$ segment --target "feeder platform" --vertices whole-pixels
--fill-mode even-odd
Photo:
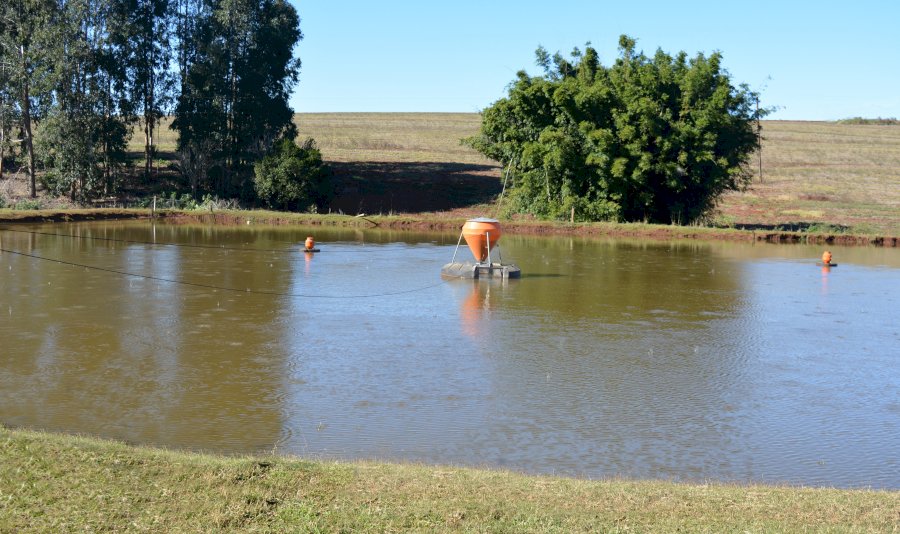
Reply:
[[[521,271],[515,264],[483,263],[461,262],[453,262],[444,265],[441,270],[441,275],[445,277],[452,278],[481,279],[479,278],[500,278],[504,279],[520,277]]]

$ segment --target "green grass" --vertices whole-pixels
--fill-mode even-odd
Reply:
[[[685,485],[666,482],[596,481],[527,476],[501,471],[365,462],[342,463],[270,456],[230,458],[135,447],[115,442],[0,428],[0,532],[68,532],[81,531],[184,532],[242,531],[249,532],[675,532],[897,532],[900,497],[899,492],[708,484]]]

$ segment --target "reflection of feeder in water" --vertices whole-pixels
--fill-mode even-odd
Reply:
[[[515,264],[503,264],[496,244],[501,235],[499,221],[485,218],[469,219],[464,225],[451,263],[444,265],[441,272],[442,276],[473,279],[494,277],[501,278],[516,278],[520,276],[520,270]],[[469,262],[456,262],[456,254],[464,237],[475,259],[475,263]],[[494,262],[492,256],[492,250],[496,255],[498,262]]]
[[[491,284],[485,285],[477,284],[473,284],[471,292],[461,303],[460,313],[462,332],[468,336],[473,338],[477,338],[481,337],[485,326],[484,315],[491,310],[490,291]]]

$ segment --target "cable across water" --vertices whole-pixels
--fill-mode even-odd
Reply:
[[[445,279],[433,284],[411,289],[373,294],[343,295],[292,293],[248,289],[243,289],[212,285],[140,274],[84,264],[40,256],[10,249],[0,248],[0,252],[7,253],[29,258],[70,266],[110,273],[131,277],[201,288],[240,293],[287,297],[334,299],[351,299],[374,298],[393,296],[418,292],[434,288],[443,284]]]
[[[278,249],[266,249],[239,247],[228,247],[224,246],[166,242],[144,241],[123,239],[92,236],[83,236],[75,234],[65,234],[45,232],[21,230],[17,230],[6,228],[0,228],[0,231],[49,236],[101,241],[160,246],[169,246],[191,248],[198,248],[222,250],[231,250],[257,252],[293,252],[293,250],[284,248]]]

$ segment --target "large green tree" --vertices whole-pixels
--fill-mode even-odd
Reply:
[[[15,144],[13,133],[16,127],[20,122],[18,106],[16,104],[17,99],[14,93],[11,68],[3,62],[2,56],[0,56],[0,182],[4,177],[4,167],[7,156],[12,154]]]
[[[67,194],[74,199],[85,199],[111,192],[127,161],[126,144],[130,134],[134,115],[127,88],[122,49],[117,43],[116,34],[123,30],[111,23],[116,19],[110,15],[115,6],[115,0],[59,0],[60,18],[55,28],[55,44],[48,55],[54,75],[53,106],[41,129],[40,150],[46,170],[44,181],[48,189],[59,194]]]
[[[155,130],[170,104],[174,80],[171,70],[172,53],[171,36],[175,33],[175,0],[113,0],[110,15],[112,45],[120,57],[121,67],[126,74],[128,98],[136,114],[140,116],[142,130],[144,135],[144,175],[146,180],[150,179],[153,158],[156,154]]]
[[[36,196],[36,175],[33,127],[34,120],[42,116],[50,104],[52,78],[49,51],[55,46],[54,31],[58,26],[60,9],[54,0],[4,0],[0,5],[0,92],[0,110],[3,122],[0,126],[8,148],[14,121],[18,123],[20,132],[19,139],[26,157],[32,198]]]
[[[144,130],[144,176],[149,178],[155,149],[154,130],[172,101],[176,100],[174,125],[179,134],[178,149],[184,174],[190,178],[195,195],[204,190],[224,196],[254,197],[253,164],[269,152],[276,139],[297,135],[287,97],[298,79],[300,63],[294,56],[294,47],[302,37],[297,12],[287,0],[8,0],[0,3],[0,170],[10,151],[25,155],[34,196],[38,164],[43,164],[42,181],[49,190],[81,199],[115,191],[130,161],[125,146],[138,119]]]
[[[757,147],[756,120],[766,113],[756,109],[757,96],[746,85],[734,86],[718,52],[689,58],[683,51],[674,57],[660,50],[651,58],[636,50],[635,40],[622,35],[616,62],[607,68],[600,63],[596,50],[588,45],[585,51],[574,50],[571,61],[538,48],[537,61],[545,70],[541,77],[519,72],[507,95],[484,110],[480,135],[465,140],[489,158],[502,162],[511,177],[511,209],[552,218],[568,217],[574,211],[576,219],[689,223],[707,216],[722,192],[744,188],[750,181],[749,160]]]
[[[178,8],[193,15],[193,20],[181,19],[179,59],[181,75],[181,89],[176,108],[173,126],[179,133],[178,147],[183,170],[190,178],[194,192],[209,190],[223,196],[238,195],[246,198],[254,196],[252,165],[270,150],[275,140],[283,136],[294,137],[297,132],[292,122],[293,113],[288,104],[289,93],[298,79],[300,63],[293,55],[294,47],[302,37],[297,12],[286,0],[187,0]]]

